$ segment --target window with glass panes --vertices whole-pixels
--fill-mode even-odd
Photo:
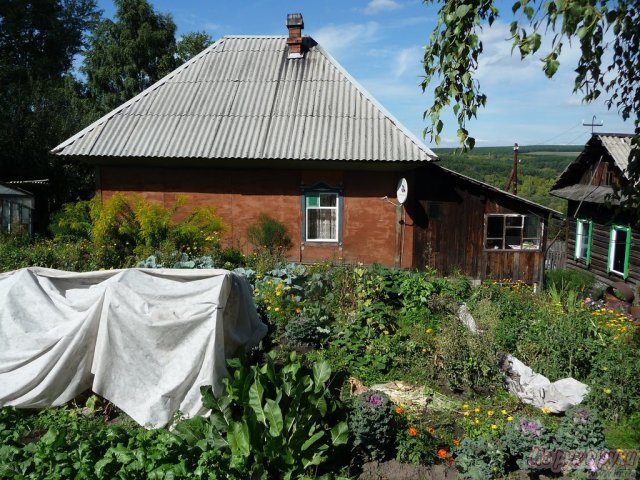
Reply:
[[[610,235],[609,252],[608,267],[608,271],[622,276],[626,279],[628,275],[629,261],[631,241],[631,229],[627,226],[616,226],[614,225],[611,230]]]
[[[306,241],[323,241],[338,242],[339,217],[338,200],[339,197],[337,192],[318,192],[311,191],[305,193],[305,209]]]
[[[535,215],[507,214],[487,214],[485,217],[485,249],[496,250],[536,250],[540,249],[543,225],[539,217]]]
[[[590,220],[578,219],[576,225],[576,239],[574,257],[577,260],[581,260],[588,264],[590,263],[591,246],[592,238],[592,223]]]

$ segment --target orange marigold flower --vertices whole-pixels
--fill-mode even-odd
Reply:
[[[435,432],[435,428],[431,426],[430,426],[426,429],[429,433],[433,433]]]
[[[416,436],[418,432],[416,428],[412,426],[408,428],[408,435],[414,437]]]
[[[400,407],[396,407],[395,409],[395,413],[397,414],[401,414],[405,411]]]
[[[442,448],[438,450],[437,454],[439,458],[443,459],[447,457],[448,456],[448,452],[444,449]]]
[[[460,445],[460,443],[461,443],[459,439],[455,438],[454,438],[452,442],[455,447],[456,445],[456,447]]]

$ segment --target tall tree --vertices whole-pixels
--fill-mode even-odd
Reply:
[[[95,0],[3,0],[0,5],[0,178],[5,180],[41,177],[50,177],[56,170],[48,154],[49,150],[79,127],[78,116],[72,109],[81,106],[77,96],[80,86],[70,74],[75,56],[80,53],[85,43],[85,34],[98,18]]]
[[[100,22],[90,39],[90,47],[85,56],[83,71],[86,75],[89,95],[95,101],[100,113],[105,113],[136,95],[176,67],[176,42],[175,38],[176,26],[171,16],[155,12],[152,6],[145,0],[115,0],[116,8],[115,20],[107,19]]]
[[[178,64],[181,64],[189,60],[213,43],[212,37],[203,31],[198,32],[191,32],[184,35],[178,40],[177,45],[176,59]]]
[[[629,166],[630,181],[621,194],[626,197],[626,206],[637,212],[640,206],[640,6],[636,0],[516,0],[512,7],[512,13],[520,18],[511,23],[511,42],[523,59],[538,52],[543,44],[543,35],[551,36],[550,47],[543,57],[542,67],[547,77],[553,77],[559,67],[560,54],[567,43],[577,43],[580,47],[580,57],[577,64],[572,66],[576,73],[574,91],[582,94],[584,101],[590,102],[606,94],[607,107],[616,109],[623,119],[632,119],[636,126]],[[479,82],[475,77],[483,47],[478,35],[483,26],[491,26],[499,14],[496,0],[444,0],[441,5],[438,23],[431,35],[424,56],[425,77],[422,86],[424,90],[437,78],[433,103],[425,113],[431,124],[425,130],[425,135],[430,135],[438,144],[443,126],[439,113],[452,103],[458,123],[458,138],[465,148],[473,148],[475,142],[466,127],[467,121],[476,116],[479,108],[485,105],[487,98],[481,91]],[[427,4],[438,0],[425,0]]]

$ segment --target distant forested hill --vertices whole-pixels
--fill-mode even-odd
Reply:
[[[562,212],[566,212],[566,201],[549,195],[549,190],[559,175],[571,161],[575,159],[582,150],[582,146],[537,146],[521,146],[519,150],[518,181],[518,195],[535,202],[545,205]],[[463,153],[451,148],[438,148],[433,150],[440,158],[440,165],[460,173],[500,188],[504,188],[511,172],[513,160],[513,147],[477,147],[471,152]]]

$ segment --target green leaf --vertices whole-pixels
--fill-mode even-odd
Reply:
[[[315,405],[319,412],[322,417],[326,416],[327,410],[327,403],[325,398],[322,394],[317,400],[315,403]]]
[[[512,8],[512,12],[515,14],[517,10],[519,10],[521,7],[521,3],[520,1],[516,1],[513,5]]]
[[[207,409],[213,409],[217,408],[217,401],[213,393],[211,386],[200,386],[200,391],[202,399],[203,406]]]
[[[544,70],[544,71],[547,76],[548,77],[552,77],[556,72],[557,71],[560,64],[557,60],[550,58],[548,58],[545,63]]]
[[[51,450],[56,449],[62,445],[65,440],[65,433],[54,428],[50,428],[44,436],[43,435],[40,441],[44,444],[50,447]]]
[[[261,383],[258,375],[255,379],[249,390],[249,405],[253,410],[256,415],[257,420],[262,423],[266,425],[266,419],[262,403],[264,388]]]
[[[321,438],[323,437],[324,433],[323,431],[320,431],[311,436],[309,439],[302,444],[301,451],[305,451],[316,442]]]
[[[205,437],[210,424],[205,418],[198,416],[179,422],[175,427],[175,434],[184,440],[188,445],[193,446],[200,440]]]
[[[462,18],[468,14],[472,7],[472,5],[470,4],[462,4],[456,8],[455,14],[458,18]]]
[[[278,404],[274,400],[270,399],[266,399],[266,405],[264,410],[265,414],[269,427],[269,432],[272,437],[277,437],[282,433],[283,427],[283,419],[281,410]]]
[[[589,32],[589,28],[586,26],[584,26],[580,28],[577,33],[578,38],[582,40],[583,39],[586,37]]]
[[[115,459],[120,463],[126,465],[135,460],[135,456],[132,451],[122,445],[110,448],[109,451],[113,454]]]
[[[332,445],[336,446],[346,444],[348,440],[348,427],[347,423],[343,421],[334,426],[331,430]]]
[[[311,459],[303,459],[302,462],[303,466],[305,469],[309,467],[310,466],[316,465],[320,465],[323,461],[325,461],[327,457],[326,456],[319,453],[315,453]]]
[[[318,362],[314,363],[312,370],[313,370],[313,377],[316,388],[320,387],[324,387],[325,384],[329,379],[331,375],[331,369],[326,359]]]
[[[235,457],[237,461],[248,457],[250,452],[250,441],[248,427],[244,422],[233,422],[227,435],[227,440],[233,457]]]

